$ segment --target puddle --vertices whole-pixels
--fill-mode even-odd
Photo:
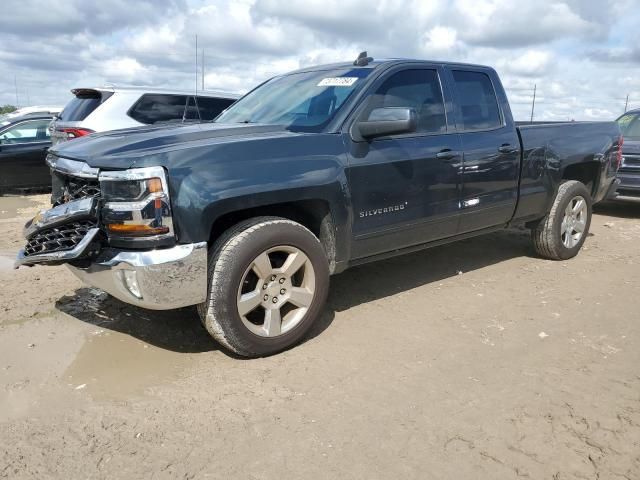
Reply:
[[[143,394],[148,387],[171,382],[179,378],[182,372],[194,364],[200,353],[216,350],[217,346],[200,324],[195,309],[183,309],[167,311],[154,311],[137,308],[119,301],[94,288],[80,288],[73,295],[61,298],[56,304],[56,309],[92,326],[91,333],[61,379],[72,388],[80,387],[95,397],[122,398],[132,394]]]
[[[70,388],[85,391],[95,398],[122,399],[128,396],[144,394],[145,389],[162,383],[169,383],[179,378],[181,372],[190,366],[195,359],[195,355],[169,351],[151,345],[124,334],[102,330],[99,330],[88,339],[62,377],[62,381],[68,384]]]
[[[37,207],[40,203],[29,198],[21,196],[2,196],[0,199],[0,219],[5,219],[14,218],[22,215],[19,215],[20,211],[24,209]]]

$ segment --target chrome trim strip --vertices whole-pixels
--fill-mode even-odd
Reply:
[[[24,265],[32,265],[42,263],[46,263],[67,261],[75,259],[79,257],[85,252],[87,248],[99,231],[99,228],[91,228],[87,233],[85,237],[71,250],[53,252],[36,255],[26,256],[25,257],[24,250],[20,250],[14,263],[14,268],[16,269]]]
[[[51,153],[46,156],[46,162],[53,170],[72,176],[84,178],[97,179],[98,177],[99,169],[91,167],[86,163],[57,156]]]
[[[47,210],[42,210],[34,217],[26,223],[23,232],[24,236],[28,239],[38,231],[59,224],[86,217],[93,216],[96,203],[95,198],[91,197],[72,201]]]
[[[127,170],[109,171],[104,171],[100,173],[100,181],[110,181],[133,180],[144,180],[156,177],[164,178],[165,172],[163,167],[156,166],[154,167],[132,168]]]
[[[178,245],[171,248],[146,251],[125,251],[113,249],[104,249],[86,269],[67,265],[72,272],[85,283],[105,291],[124,302],[140,307],[156,310],[163,310],[179,308],[204,302],[207,295],[207,242]],[[135,279],[135,292],[131,291],[130,282]]]

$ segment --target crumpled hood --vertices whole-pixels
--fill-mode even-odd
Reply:
[[[115,169],[123,169],[154,165],[169,167],[168,163],[173,156],[168,153],[181,150],[209,148],[218,145],[275,137],[298,136],[280,126],[249,124],[229,124],[205,123],[203,124],[187,124],[141,127],[117,130],[95,134],[59,144],[49,151],[58,156],[83,161],[94,168]]]

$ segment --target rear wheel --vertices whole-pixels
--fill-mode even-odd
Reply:
[[[532,229],[532,237],[535,250],[540,255],[546,258],[557,260],[562,260],[572,258],[577,254],[584,243],[590,227],[592,211],[592,203],[591,196],[585,185],[578,181],[567,181],[561,184],[549,214]]]
[[[286,219],[274,217],[260,217],[243,222],[224,233],[211,249],[209,257],[209,291],[207,301],[197,307],[205,327],[216,340],[230,350],[240,355],[250,357],[269,355],[283,350],[297,343],[309,329],[321,312],[327,296],[329,278],[327,258],[319,241],[308,229],[297,223]]]

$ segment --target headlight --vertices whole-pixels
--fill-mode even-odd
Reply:
[[[105,171],[100,173],[99,178],[102,196],[104,203],[102,210],[102,222],[111,240],[124,239],[152,239],[157,240],[174,239],[174,235],[168,188],[165,172],[162,167],[150,167],[123,171]]]

